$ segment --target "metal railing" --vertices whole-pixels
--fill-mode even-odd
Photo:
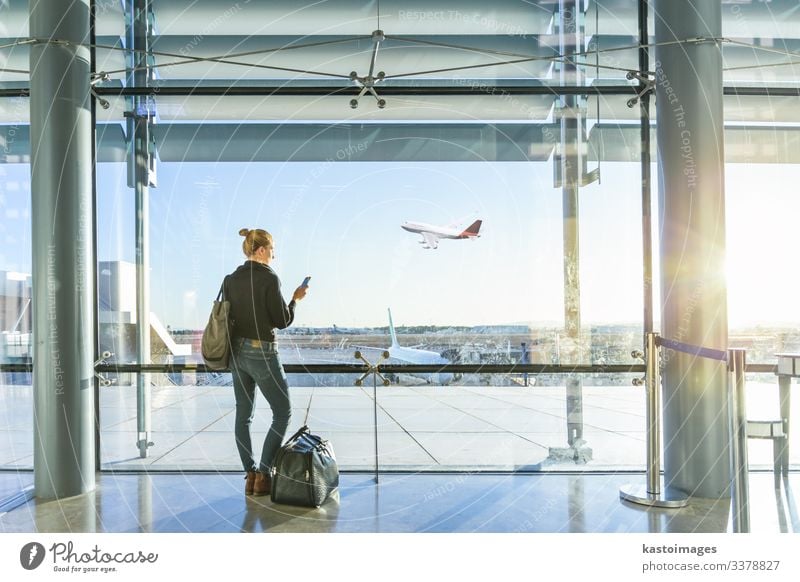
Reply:
[[[769,364],[746,364],[745,349],[713,350],[660,338],[656,333],[647,333],[646,338],[645,364],[581,365],[535,364],[381,364],[380,371],[386,374],[440,373],[467,374],[638,374],[645,373],[645,383],[647,387],[647,441],[646,486],[625,486],[620,491],[620,497],[625,500],[657,507],[680,507],[686,505],[686,497],[672,491],[665,491],[661,486],[661,439],[661,393],[658,350],[662,347],[701,357],[727,362],[729,375],[728,401],[730,414],[731,460],[733,519],[734,531],[749,531],[748,485],[747,481],[746,418],[744,401],[745,373],[777,373],[777,366]],[[210,370],[203,364],[188,363],[176,364],[114,364],[101,360],[95,366],[96,373],[101,380],[104,374],[117,373],[226,373],[226,370]],[[369,365],[354,363],[336,364],[290,364],[282,366],[287,374],[311,373],[318,374],[335,374],[348,373],[362,375],[373,371]],[[0,364],[0,372],[21,373],[32,372],[32,364]]]
[[[599,374],[646,373],[646,364],[583,365],[537,364],[434,364],[430,365],[414,364],[386,364],[380,368],[387,373],[429,373],[496,374],[517,373],[540,374]],[[94,366],[97,373],[174,373],[185,372],[208,373],[226,373],[226,370],[210,370],[203,364],[123,364],[108,363]],[[349,373],[360,374],[366,371],[367,367],[361,364],[285,364],[284,369],[287,374],[306,373]],[[744,371],[748,373],[777,373],[777,366],[772,364],[747,364]],[[32,372],[33,368],[32,364],[0,364],[0,372],[17,373]]]

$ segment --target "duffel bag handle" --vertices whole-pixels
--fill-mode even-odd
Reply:
[[[317,451],[328,456],[328,457],[335,458],[333,453],[329,445],[329,440],[324,440],[318,444],[315,448]]]
[[[291,445],[304,436],[308,437],[314,444],[314,448],[327,447],[328,440],[323,439],[316,435],[311,434],[310,429],[307,425],[303,425],[294,435],[287,440],[285,446]]]
[[[303,425],[295,434],[286,441],[287,445],[294,442],[306,433],[310,434],[310,430],[307,425]]]
[[[307,425],[303,425],[286,443],[288,445],[297,441],[304,436],[313,442],[316,443],[324,442],[322,438],[318,436],[311,433],[310,429]]]

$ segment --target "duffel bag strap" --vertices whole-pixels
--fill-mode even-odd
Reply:
[[[286,441],[286,445],[294,442],[300,438],[305,434],[310,434],[310,430],[307,425],[303,425],[295,434]]]

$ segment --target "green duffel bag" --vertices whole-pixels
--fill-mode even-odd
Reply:
[[[303,426],[279,450],[275,458],[271,486],[271,500],[276,503],[309,507],[320,507],[339,486],[339,473],[333,448],[330,442],[312,434],[307,426]]]

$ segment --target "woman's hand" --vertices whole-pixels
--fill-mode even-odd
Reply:
[[[308,290],[308,287],[300,286],[294,291],[292,298],[293,301],[297,301],[302,300],[305,296]]]

